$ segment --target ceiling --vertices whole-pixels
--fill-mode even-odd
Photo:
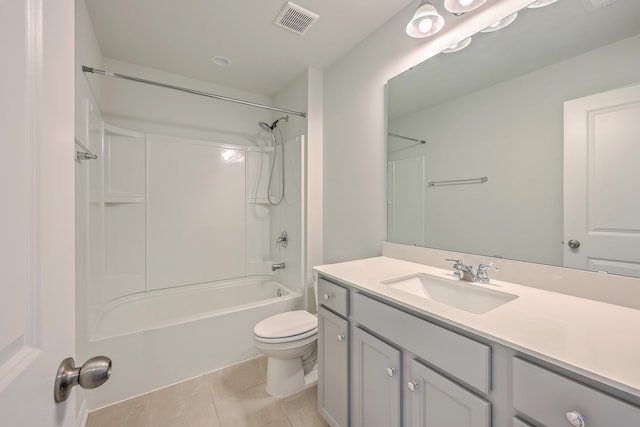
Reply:
[[[103,56],[263,95],[271,96],[277,93],[309,67],[324,69],[341,57],[410,3],[412,0],[355,0],[341,1],[295,0],[294,3],[320,16],[303,36],[277,26],[272,23],[287,1],[280,0],[85,0]],[[229,66],[221,67],[214,64],[212,58],[217,55],[228,57],[233,63]]]

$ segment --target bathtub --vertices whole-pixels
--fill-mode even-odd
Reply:
[[[90,331],[87,345],[78,349],[78,359],[83,360],[99,354],[111,357],[113,364],[112,378],[99,389],[86,395],[88,409],[93,410],[222,368],[259,355],[253,344],[253,326],[261,320],[276,313],[302,308],[303,301],[300,293],[280,284],[267,275],[213,283],[194,285],[130,296],[113,301],[104,307]]]

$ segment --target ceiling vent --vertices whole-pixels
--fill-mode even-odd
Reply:
[[[318,15],[303,8],[291,2],[287,2],[274,21],[274,24],[300,35],[304,35],[308,31],[311,26],[319,17]]]

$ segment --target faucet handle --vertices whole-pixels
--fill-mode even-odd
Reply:
[[[486,270],[499,271],[498,267],[493,266],[493,262],[489,263],[491,264],[482,264],[482,263],[478,265],[477,273],[474,278],[474,281],[481,283],[489,283],[489,277]]]
[[[462,260],[458,259],[446,259],[446,261],[453,263],[453,267],[454,271],[453,274],[457,279],[461,279],[465,278],[465,274],[467,274],[469,278],[472,277],[472,266],[468,266],[464,264]]]

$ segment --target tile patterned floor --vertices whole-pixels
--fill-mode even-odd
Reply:
[[[211,373],[104,408],[90,413],[86,427],[324,427],[329,425],[317,413],[317,386],[286,398],[274,398],[265,392],[266,358],[261,357]]]

